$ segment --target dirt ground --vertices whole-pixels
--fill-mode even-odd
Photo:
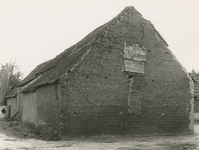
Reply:
[[[18,123],[14,124],[10,124],[0,121],[0,150],[199,150],[199,124],[195,124],[195,135],[177,136],[161,136],[139,137],[128,137],[114,136],[106,135],[102,136],[82,137],[58,141],[47,141],[36,139],[34,135],[26,129],[23,125],[19,125]]]

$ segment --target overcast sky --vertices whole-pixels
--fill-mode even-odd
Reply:
[[[169,48],[177,58],[182,65],[189,71],[193,69],[199,72],[199,0],[0,0],[0,63],[8,62],[11,58],[16,60],[16,62],[24,76],[31,72],[36,66],[45,61],[53,58],[66,49],[79,41],[96,28],[107,22],[117,15],[127,6],[133,6],[142,14],[145,19],[150,20],[169,45]]]

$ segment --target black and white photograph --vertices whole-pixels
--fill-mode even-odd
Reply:
[[[0,0],[0,150],[199,150],[199,29],[199,0],[193,0]]]

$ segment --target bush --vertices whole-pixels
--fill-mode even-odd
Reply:
[[[56,141],[61,140],[60,135],[59,137],[58,131],[49,124],[45,125],[34,125],[30,123],[26,123],[27,126],[32,130],[33,134],[34,134],[39,138],[44,139],[42,140],[52,141]]]

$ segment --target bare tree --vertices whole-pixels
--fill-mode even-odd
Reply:
[[[20,78],[22,75],[20,71],[19,71],[17,66],[15,65],[15,61],[13,62],[10,61],[10,62],[0,66],[1,67],[0,72],[0,106],[5,104],[5,98],[8,92],[8,91],[17,86],[18,83],[19,85],[20,79]],[[17,68],[17,72],[16,70]]]

